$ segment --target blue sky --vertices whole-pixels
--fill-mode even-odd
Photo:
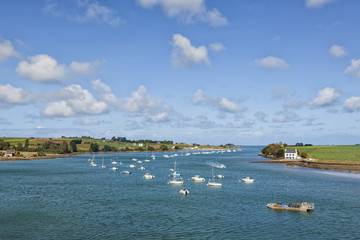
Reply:
[[[207,144],[265,144],[282,141],[292,145],[298,142],[318,144],[359,144],[360,128],[360,34],[358,30],[360,2],[353,0],[276,0],[270,1],[250,0],[232,1],[210,0],[135,0],[117,1],[113,0],[19,1],[4,0],[0,5],[0,136],[17,137],[58,137],[62,136],[123,137],[130,139],[148,139]]]

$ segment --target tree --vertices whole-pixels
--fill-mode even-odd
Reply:
[[[106,151],[112,151],[112,148],[108,145],[104,145],[103,149],[101,150]]]
[[[301,158],[306,159],[308,155],[307,152],[301,152],[300,155]]]
[[[63,141],[61,145],[60,146],[60,152],[63,153],[69,153],[68,145],[66,141]]]
[[[90,146],[90,151],[93,152],[98,152],[99,150],[99,145],[96,143],[91,143]]]
[[[29,148],[29,139],[26,139],[25,141],[25,145],[24,146],[26,149]]]
[[[163,144],[164,145],[160,145],[160,150],[163,151],[168,150],[168,147],[167,146]]]
[[[152,146],[148,146],[147,149],[147,151],[154,151],[155,150]]]
[[[76,142],[77,141],[74,140],[70,141],[70,145],[72,152],[77,152],[77,149]]]

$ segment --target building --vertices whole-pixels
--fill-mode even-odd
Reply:
[[[8,150],[6,150],[4,157],[12,157],[15,151],[12,149]]]
[[[297,159],[298,155],[297,154],[297,149],[285,149],[284,158],[287,159]]]

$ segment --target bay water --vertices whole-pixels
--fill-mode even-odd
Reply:
[[[123,153],[95,154],[96,167],[89,166],[88,160],[93,155],[86,154],[56,159],[4,162],[0,162],[0,239],[360,239],[360,174],[284,166],[279,164],[253,163],[264,159],[257,155],[263,146],[243,146],[242,151],[184,156],[186,152],[178,152],[179,156],[164,158],[162,153],[154,153],[156,159],[152,160],[149,153]],[[280,211],[267,209],[265,204],[280,201],[284,203],[297,202],[315,203],[315,211],[308,213]],[[206,186],[207,181],[211,176],[211,166],[215,164],[224,164],[227,168],[214,168],[214,175],[223,174],[224,178],[215,180],[224,184],[220,189]],[[174,167],[175,160],[184,181],[184,186],[172,186],[167,183],[171,178],[169,169]],[[118,171],[110,171],[112,161],[123,162]],[[207,178],[205,182],[199,183],[192,182],[190,178],[196,175]],[[255,179],[255,183],[247,184],[238,180],[248,176]],[[155,175],[155,179],[147,180],[143,178],[145,171]],[[191,191],[187,197],[178,193],[182,187]],[[103,157],[106,169],[100,168]],[[133,158],[143,161],[143,163],[134,163]],[[126,169],[133,174],[122,174]],[[136,168],[129,168],[129,164],[135,164]],[[139,170],[140,166],[144,166],[146,170]],[[147,157],[151,162],[144,162]]]

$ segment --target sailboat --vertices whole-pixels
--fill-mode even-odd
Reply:
[[[103,169],[107,167],[104,165],[104,156],[102,159],[102,164],[101,168],[103,168]]]
[[[173,179],[168,182],[168,184],[175,185],[181,185],[183,184],[183,180],[180,176],[180,172],[179,174],[176,170],[176,160],[174,163],[174,172],[172,173],[173,177]]]
[[[169,155],[166,154],[166,149],[165,151],[165,155],[164,153],[163,157],[168,158],[169,158]]]
[[[214,180],[214,176],[213,165],[212,167],[212,177],[211,181],[209,180],[207,184],[207,186],[216,187],[222,187],[222,184],[220,183],[215,182]]]

